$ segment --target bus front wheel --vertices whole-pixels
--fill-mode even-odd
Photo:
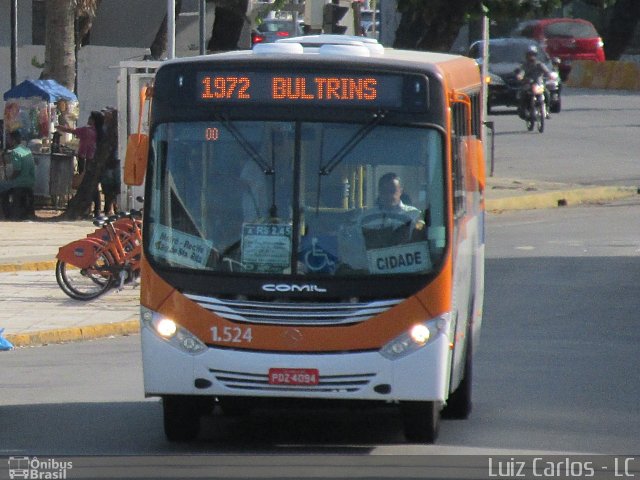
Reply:
[[[440,418],[441,402],[433,401],[409,401],[401,403],[401,408],[404,426],[404,431],[406,439],[411,442],[430,443],[434,443],[438,437]]]
[[[200,427],[200,411],[198,398],[174,395],[176,396],[163,396],[163,405],[164,429],[167,440],[174,442],[184,442],[193,440],[197,437]]]
[[[465,419],[469,417],[472,409],[472,378],[473,350],[472,329],[469,325],[467,336],[467,347],[465,359],[463,378],[456,390],[449,396],[447,403],[443,411],[444,418],[459,419]],[[473,308],[474,302],[472,302],[470,311],[473,312]]]

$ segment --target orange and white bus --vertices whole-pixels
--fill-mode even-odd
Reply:
[[[484,160],[482,142],[481,76],[475,61],[454,55],[385,49],[371,38],[320,35],[294,38],[241,51],[164,62],[155,76],[147,164],[128,157],[126,170],[145,172],[144,253],[141,278],[141,333],[145,395],[162,397],[165,433],[170,440],[185,441],[198,436],[201,415],[217,406],[225,413],[243,413],[261,405],[303,404],[309,399],[340,403],[354,401],[400,408],[408,441],[434,442],[443,408],[450,416],[467,417],[471,407],[471,366],[482,318],[484,263]]]

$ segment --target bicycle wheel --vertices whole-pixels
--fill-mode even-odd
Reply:
[[[77,300],[89,300],[97,297],[107,291],[115,282],[111,268],[112,262],[110,258],[106,253],[102,253],[95,264],[84,270],[59,260],[56,265],[56,279],[58,284],[63,292],[70,297]]]

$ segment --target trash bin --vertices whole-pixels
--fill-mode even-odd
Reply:
[[[51,158],[49,184],[49,195],[54,196],[61,196],[72,195],[71,186],[74,169],[74,156],[60,153],[52,153]]]

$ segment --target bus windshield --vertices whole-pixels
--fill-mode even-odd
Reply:
[[[151,261],[162,267],[206,271],[222,274],[317,275],[324,276],[422,274],[432,271],[442,259],[446,237],[443,147],[441,133],[434,128],[340,123],[280,121],[220,121],[167,123],[159,124],[153,131],[148,209],[147,253]]]

